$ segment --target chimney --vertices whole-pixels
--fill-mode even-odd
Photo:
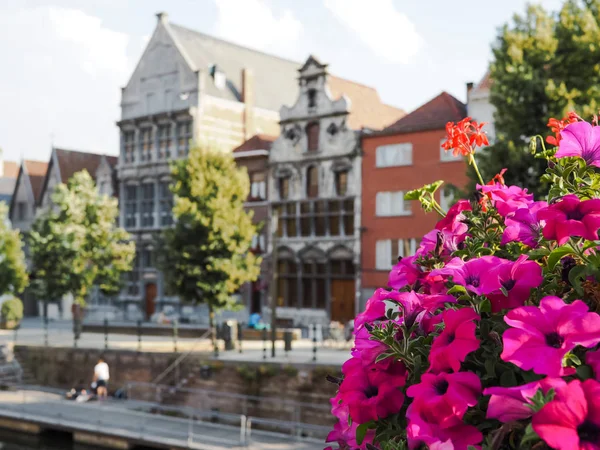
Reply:
[[[157,17],[159,23],[166,23],[168,20],[168,13],[164,12],[160,12],[156,14],[156,18]]]
[[[241,99],[244,104],[244,135],[246,140],[253,136],[255,134],[254,113],[254,77],[251,69],[244,68],[242,71],[242,76]]]
[[[467,100],[468,102],[469,95],[472,90],[474,86],[474,83],[472,82],[468,82],[466,83],[467,93]]]

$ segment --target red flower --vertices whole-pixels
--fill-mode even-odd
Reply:
[[[486,122],[479,123],[473,120],[469,117],[467,117],[456,124],[453,122],[448,122],[446,126],[447,141],[442,144],[442,148],[447,151],[452,150],[455,157],[460,154],[467,156],[474,153],[475,147],[489,145],[488,139],[485,133],[482,129]]]
[[[554,146],[558,146],[561,139],[560,132],[568,125],[575,122],[583,120],[575,112],[571,111],[568,115],[561,120],[554,118],[550,118],[547,125],[556,136],[549,136],[546,138],[546,142]]]

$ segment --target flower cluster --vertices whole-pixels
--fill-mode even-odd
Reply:
[[[600,128],[572,114],[561,121],[553,119],[548,124],[556,135],[547,141],[559,145],[555,152],[543,150],[542,156],[550,161],[548,176],[555,184],[546,201],[537,201],[523,188],[505,185],[502,173],[486,184],[477,185],[476,201],[459,200],[423,238],[415,255],[401,258],[389,274],[388,289],[378,289],[355,320],[353,357],[344,364],[337,394],[330,402],[337,422],[327,441],[347,450],[394,450],[419,449],[446,450],[551,448],[561,450],[600,449],[600,315],[595,311],[600,311],[600,177],[592,166],[600,166]],[[448,139],[443,148],[465,155],[474,164],[473,153],[475,146],[488,144],[480,125],[468,118],[456,124],[447,124]],[[432,194],[441,182],[420,191],[428,210],[441,211]]]

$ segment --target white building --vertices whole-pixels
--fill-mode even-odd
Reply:
[[[491,144],[495,139],[495,134],[494,117],[495,109],[490,100],[490,90],[492,83],[490,76],[490,71],[488,70],[480,82],[475,85],[472,83],[467,83],[467,114],[478,122],[486,122],[487,124],[484,128]]]

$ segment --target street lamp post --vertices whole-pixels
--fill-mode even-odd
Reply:
[[[277,239],[278,217],[277,211],[273,211],[271,219],[271,243],[272,247],[271,258],[271,263],[272,271],[270,291],[271,315],[271,344],[272,342],[271,356],[275,358],[276,328],[276,324],[277,318],[276,314],[278,289],[277,256]]]

